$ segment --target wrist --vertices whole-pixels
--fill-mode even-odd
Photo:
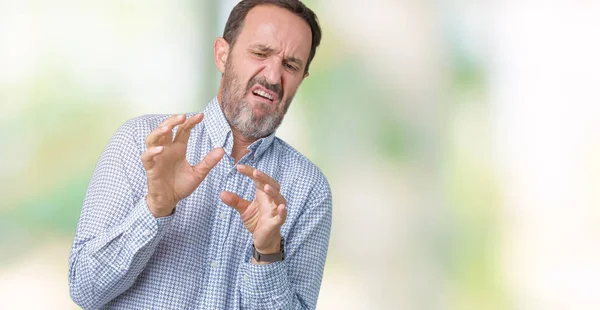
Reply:
[[[256,242],[256,240],[253,240],[253,244],[255,248],[259,253],[264,254],[271,254],[278,253],[281,249],[281,235],[279,232],[271,237],[265,242]]]
[[[170,206],[165,207],[157,205],[150,197],[151,196],[147,195],[145,200],[148,207],[151,212],[155,218],[157,218],[169,216],[173,214],[174,212],[175,206],[170,207]]]
[[[261,262],[257,261],[254,257],[251,257],[251,264],[258,265],[266,265],[271,263],[272,262],[260,261]]]
[[[284,238],[280,236],[278,251],[273,253],[263,253],[256,248],[253,243],[253,250],[251,262],[253,264],[267,264],[284,260],[285,256],[284,251]]]

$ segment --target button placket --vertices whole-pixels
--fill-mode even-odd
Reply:
[[[237,215],[237,211],[233,210],[233,208],[220,201],[218,208],[218,225],[224,231],[222,240],[220,240],[220,244],[223,246],[226,242],[230,227],[231,223],[231,218],[232,214]],[[224,183],[222,189],[240,195],[236,190],[237,178],[239,177],[239,173],[235,170],[231,170],[224,179]]]

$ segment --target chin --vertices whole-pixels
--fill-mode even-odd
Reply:
[[[252,113],[255,118],[268,116],[276,113],[276,110],[274,106],[270,106],[265,104],[261,102],[256,102],[258,103],[253,103],[251,110],[252,110]]]

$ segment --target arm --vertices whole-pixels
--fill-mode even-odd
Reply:
[[[243,268],[244,280],[241,285],[242,299],[242,305],[249,309],[315,309],[322,279],[327,252],[332,218],[331,209],[331,194],[327,184],[306,207],[306,211],[301,215],[288,234],[288,238],[285,242],[285,257],[284,261],[263,265],[257,265],[249,262],[244,264]]]
[[[196,166],[190,166],[185,157],[190,130],[204,118],[201,113],[186,119],[185,115],[173,116],[163,122],[145,138],[145,152],[141,143],[137,144],[134,123],[128,123],[121,127],[110,141],[99,161],[87,191],[70,257],[69,279],[71,298],[83,308],[98,308],[112,300],[132,286],[168,230],[176,204],[194,191],[223,156],[223,150],[218,148],[210,151]],[[172,129],[178,125],[177,132],[173,138]]]
[[[135,130],[133,124],[127,122],[113,136],[101,156],[88,187],[69,261],[69,284],[72,299],[83,308],[99,308],[129,288],[143,269],[162,237],[168,230],[171,217],[155,218],[150,211],[144,198],[136,199],[134,194],[135,190],[130,182],[131,178],[143,176],[143,169],[140,159],[140,151],[135,142]]]
[[[304,211],[298,216],[292,225],[285,241],[285,257],[283,261],[266,264],[258,264],[253,260],[242,265],[241,293],[241,306],[246,309],[315,309],[323,273],[327,253],[332,217],[332,204],[330,188],[324,176],[317,183],[308,202],[304,207]],[[240,165],[237,170],[254,179],[257,185],[257,194],[255,200],[251,203],[230,192],[223,192],[221,196],[224,202],[240,212],[242,220],[252,234],[257,250],[261,247],[271,250],[258,250],[262,253],[276,253],[279,247],[271,248],[271,244],[279,244],[279,230],[286,217],[285,200],[279,193],[279,188],[275,181],[263,173],[259,175],[251,167]],[[267,203],[267,194],[271,199],[270,207],[266,207]],[[272,223],[279,219],[277,224]]]

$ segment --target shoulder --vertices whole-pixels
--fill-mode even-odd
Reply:
[[[122,130],[127,132],[134,133],[142,134],[148,131],[148,133],[158,127],[164,121],[172,115],[166,114],[149,114],[135,117],[130,119],[123,124],[119,130]]]
[[[108,144],[108,148],[117,148],[119,149],[128,148],[132,151],[136,149],[130,149],[135,145],[138,149],[144,144],[145,136],[149,133],[163,121],[169,117],[169,115],[143,115],[129,119],[118,128],[111,138]]]
[[[145,138],[149,133],[155,129],[172,115],[168,114],[148,114],[135,117],[128,120],[118,128],[113,138],[122,140],[125,139],[140,145],[144,145]],[[186,113],[186,117],[193,116],[199,112]]]
[[[304,155],[287,143],[279,138],[276,137],[274,141],[274,148],[278,154],[279,160],[279,164],[287,168],[283,170],[286,175],[285,179],[290,180],[291,184],[296,190],[300,189],[304,189],[310,192],[311,196],[324,196],[331,197],[331,192],[329,182],[321,169]]]

